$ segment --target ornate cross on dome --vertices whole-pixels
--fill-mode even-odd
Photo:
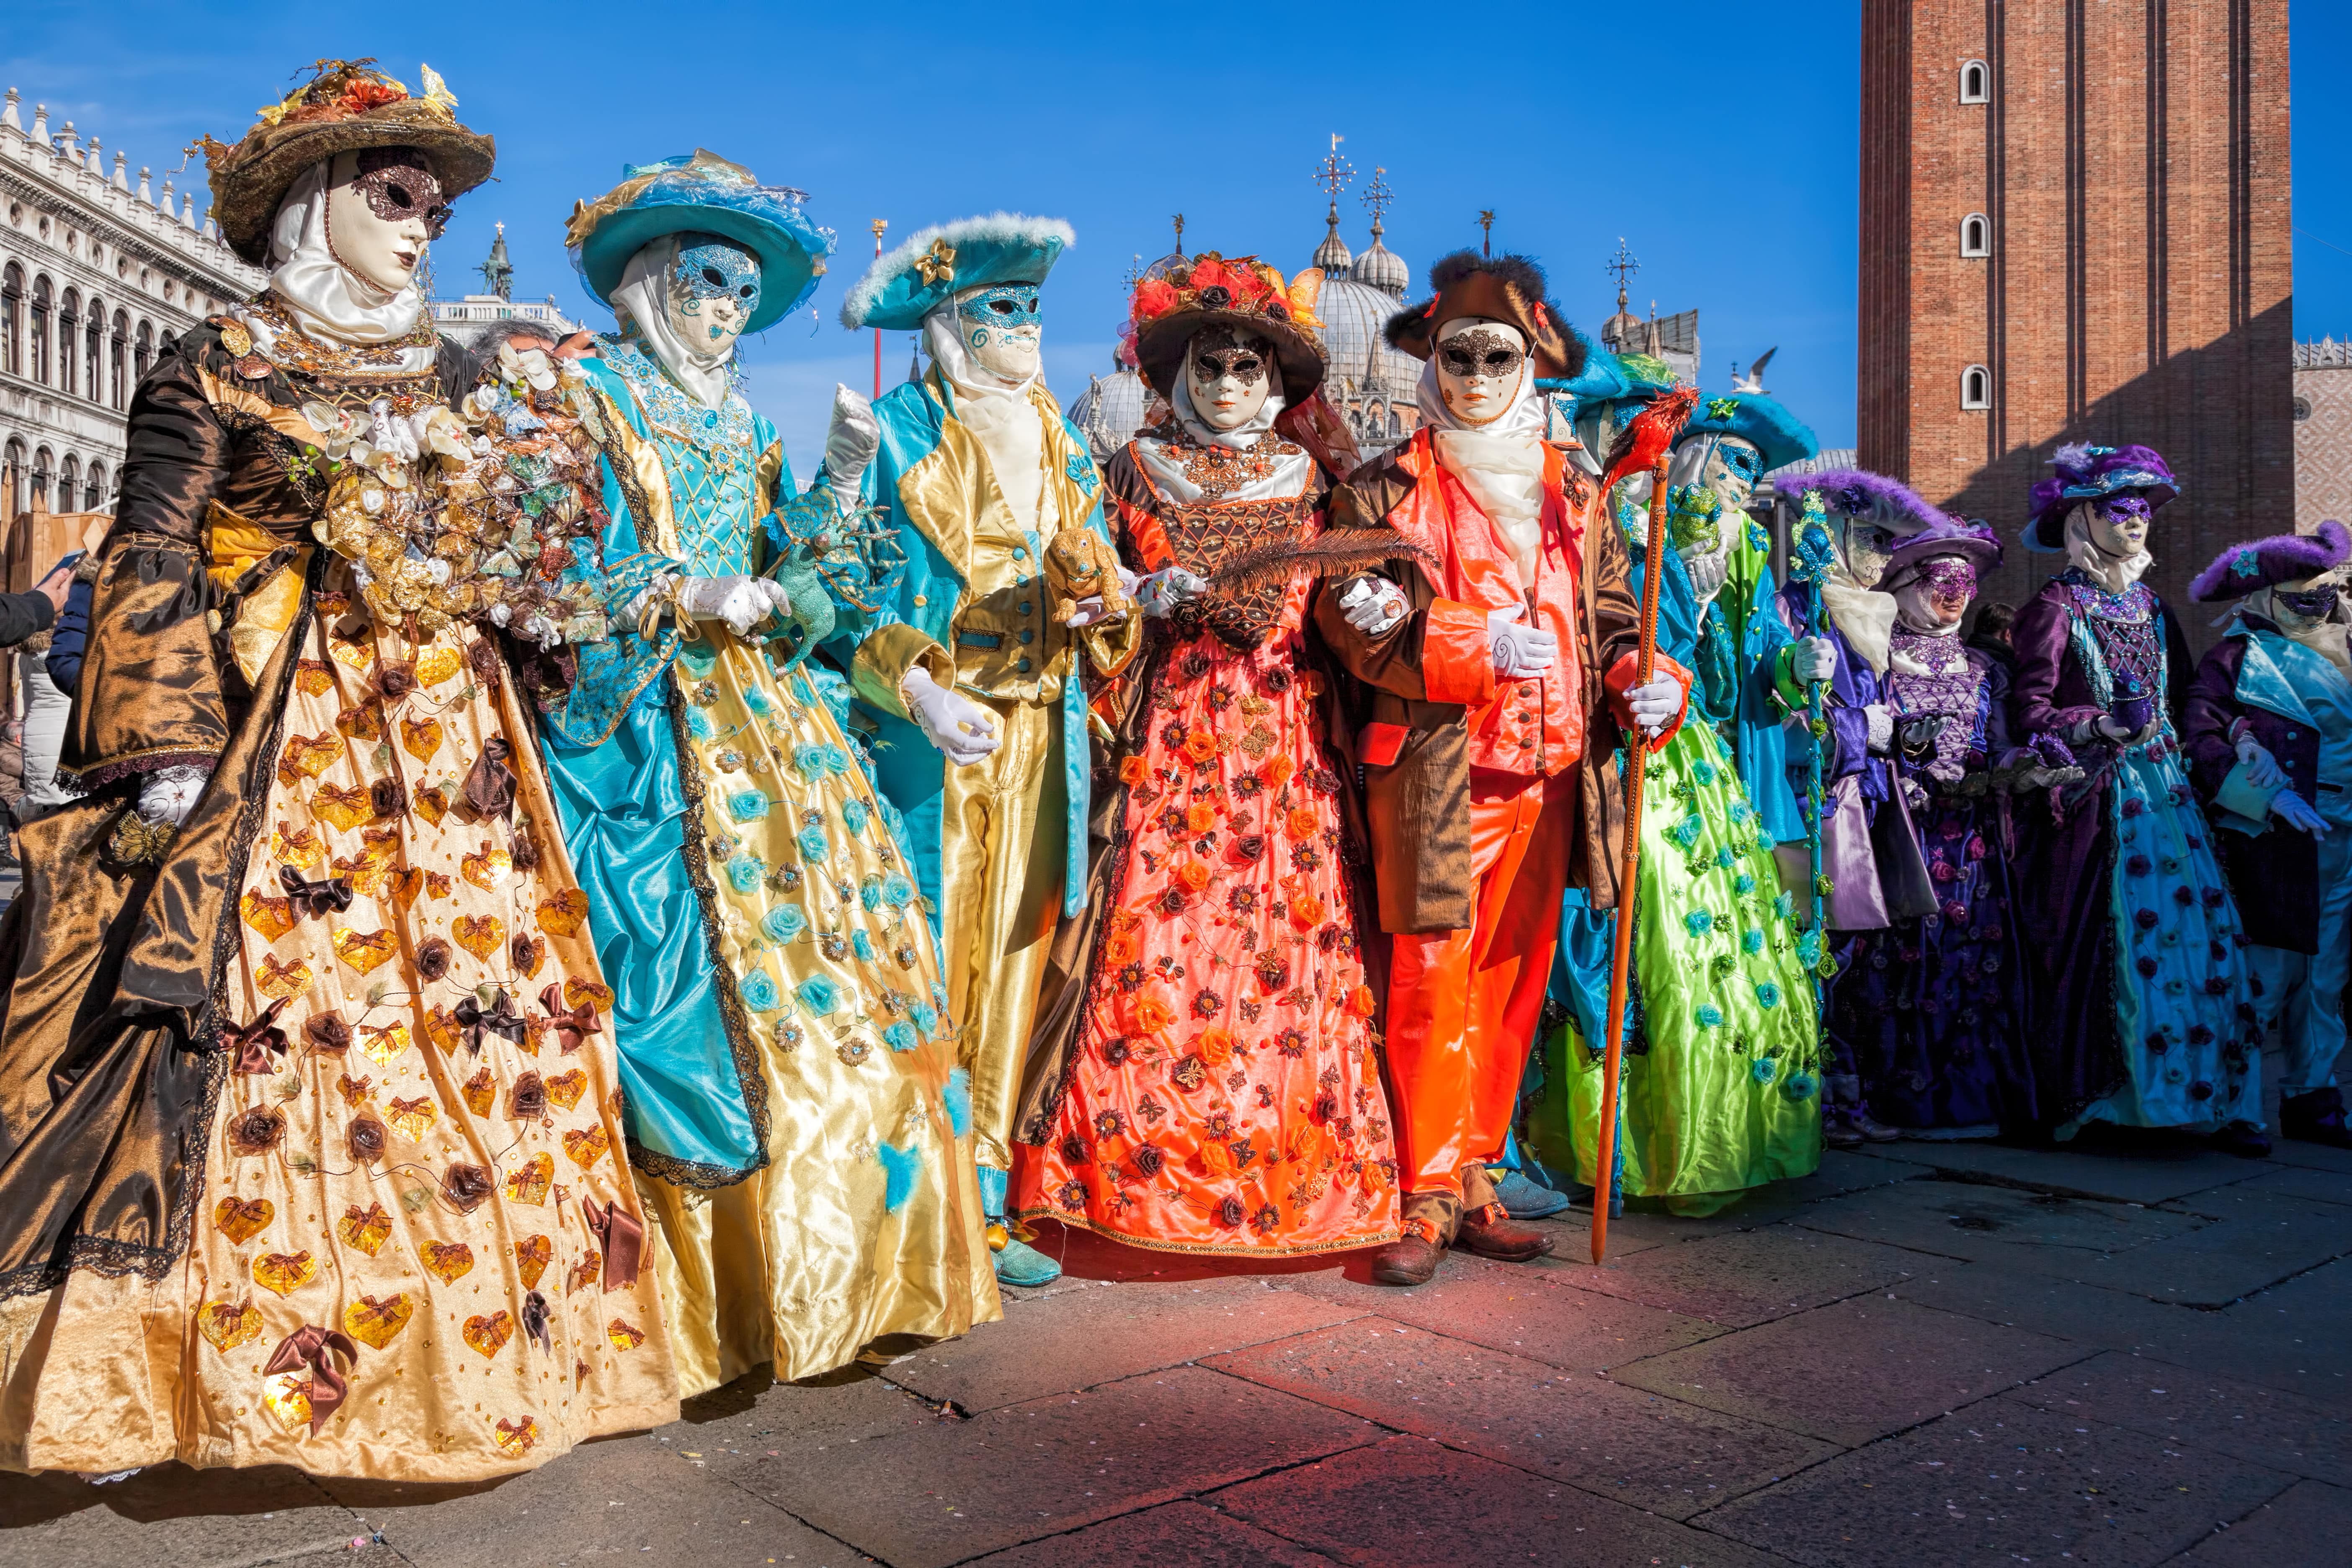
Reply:
[[[1392,204],[1394,193],[1385,181],[1385,166],[1376,166],[1374,177],[1359,199],[1371,214],[1371,231],[1376,238],[1383,232],[1382,220],[1386,208]]]
[[[1614,274],[1618,279],[1618,309],[1622,313],[1628,306],[1626,280],[1640,270],[1638,259],[1631,253],[1624,237],[1621,237],[1617,252],[1604,266],[1604,270]]]
[[[1337,150],[1344,137],[1338,133],[1331,133],[1329,153],[1314,172],[1315,181],[1332,200],[1336,210],[1336,197],[1352,182],[1354,175],[1352,166]]]

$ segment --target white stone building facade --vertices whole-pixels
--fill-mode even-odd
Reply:
[[[100,510],[110,506],[118,480],[132,390],[163,349],[203,318],[259,289],[265,275],[234,255],[209,219],[198,216],[194,175],[184,194],[167,177],[156,194],[150,167],[131,175],[126,154],[79,134],[71,123],[51,128],[44,105],[26,112],[13,86],[0,112],[0,514],[37,506],[50,511]]]

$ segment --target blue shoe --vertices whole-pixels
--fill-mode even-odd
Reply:
[[[1496,1196],[1510,1217],[1523,1220],[1543,1218],[1563,1212],[1571,1206],[1571,1196],[1538,1184],[1523,1171],[1510,1171],[1495,1183]]]
[[[1022,1288],[1038,1288],[1051,1283],[1060,1278],[1063,1270],[1058,1264],[1019,1238],[1008,1238],[1004,1245],[992,1254],[994,1270],[1000,1285]]]

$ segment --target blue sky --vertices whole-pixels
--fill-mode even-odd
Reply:
[[[1323,231],[1323,200],[1309,174],[1337,132],[1359,180],[1342,202],[1343,234],[1360,249],[1368,220],[1355,198],[1378,165],[1395,192],[1387,242],[1415,268],[1477,237],[1476,211],[1496,209],[1495,243],[1540,258],[1570,318],[1592,329],[1613,303],[1604,264],[1622,235],[1641,260],[1636,310],[1700,308],[1707,385],[1775,344],[1769,384],[1832,447],[1853,439],[1857,0],[1777,5],[1661,0],[1639,6],[1498,5],[1466,29],[1426,4],[1266,7],[942,6],[615,5],[604,0],[359,7],[188,0],[11,0],[0,40],[0,81],[162,174],[199,132],[235,140],[301,61],[371,54],[414,88],[420,51],[460,97],[464,120],[499,138],[499,180],[466,198],[434,258],[443,293],[459,293],[504,219],[520,293],[598,320],[561,251],[563,215],[616,181],[621,164],[705,146],[811,194],[811,215],[839,231],[842,249],[815,304],[748,346],[751,399],[782,427],[796,470],[814,468],[833,382],[866,385],[871,347],[839,329],[833,310],[871,252],[870,219],[887,216],[898,237],[925,223],[1000,207],[1066,216],[1079,235],[1046,291],[1048,379],[1065,402],[1109,361],[1129,258],[1166,251],[1171,214],[1185,214],[1187,247],[1256,252],[1288,271],[1305,265]],[[2307,92],[2295,111],[2299,332],[2352,334],[2352,94]],[[2352,6],[2294,0],[2296,78],[2326,82],[2352,47]],[[904,374],[909,339],[886,339],[886,385]],[[1459,56],[1440,47],[1446,35],[1478,41]]]

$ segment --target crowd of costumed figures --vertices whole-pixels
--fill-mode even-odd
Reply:
[[[1412,436],[1366,459],[1327,398],[1317,274],[1209,252],[1156,268],[1133,289],[1127,350],[1155,397],[1141,431],[1101,465],[1040,377],[1041,297],[1070,227],[1002,212],[921,229],[846,289],[845,326],[921,333],[929,369],[875,401],[839,392],[820,466],[804,484],[733,377],[738,342],[808,303],[835,245],[796,193],[706,152],[641,165],[567,219],[569,256],[616,329],[556,342],[516,322],[466,348],[436,335],[415,279],[425,249],[494,159],[444,84],[330,60],[234,143],[205,142],[222,233],[268,285],[178,339],[138,387],[111,529],[75,572],[47,663],[70,697],[58,804],[22,823],[23,888],[0,931],[0,1466],[107,1475],[164,1460],[456,1482],[530,1467],[761,1366],[797,1379],[960,1334],[1058,1270],[1036,1243],[1082,1227],[1131,1247],[1255,1260],[1360,1249],[1383,1284],[1428,1281],[1446,1247],[1528,1261],[1564,1233],[1529,1221],[1585,1204],[1596,1250],[1622,1205],[1706,1215],[1864,1141],[2159,1127],[2263,1156],[2263,1044],[2280,1033],[2284,1136],[2351,1144],[2334,1079],[2352,898],[2352,697],[2339,524],[2231,547],[2190,588],[2227,626],[2201,660],[2144,576],[2176,476],[2146,447],[2068,447],[2000,531],[1865,471],[1802,472],[1812,434],[1761,392],[1710,396],[1575,331],[1526,258],[1449,255],[1385,336],[1423,365]],[[1982,575],[2018,544],[2063,567],[2022,607],[1977,606]],[[1792,515],[1780,547],[1750,508]]]

